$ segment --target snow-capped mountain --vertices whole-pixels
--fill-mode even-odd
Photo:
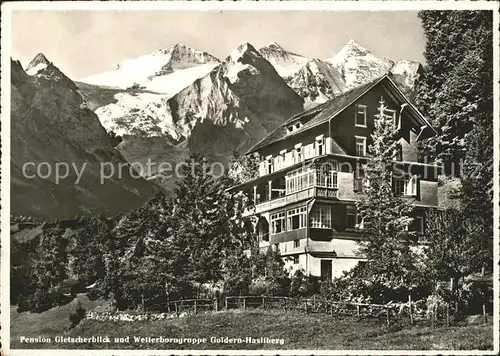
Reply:
[[[202,77],[212,70],[220,61],[213,56],[205,52],[188,47],[182,44],[175,44],[165,49],[161,49],[152,53],[128,60],[119,63],[114,70],[107,72],[94,75],[81,79],[79,81],[89,84],[125,89],[130,88],[140,88],[159,93],[165,94],[170,96],[175,94],[198,78]]]
[[[353,40],[349,40],[346,44],[336,55],[327,61],[336,67],[342,75],[347,89],[349,90],[366,83],[389,72],[395,63],[390,60],[385,58],[381,59],[376,57],[367,49],[361,46]]]
[[[46,58],[44,54],[40,53],[38,53],[28,65],[26,68],[26,73],[29,75],[34,75],[38,73],[40,71],[44,69],[49,65],[50,65],[50,61]]]
[[[125,168],[122,173],[122,179],[100,181],[101,164],[117,166],[127,164],[122,155],[114,149],[112,140],[101,124],[98,117],[88,108],[77,87],[70,79],[43,55],[39,53],[27,67],[31,75],[25,72],[19,62],[11,61],[11,210],[14,215],[20,214],[51,218],[66,218],[81,214],[94,214],[101,213],[113,215],[141,205],[146,199],[159,190],[157,186],[142,179],[133,179]],[[55,168],[57,163],[65,163],[73,167],[67,172],[68,176],[58,182],[55,175]],[[37,164],[50,165],[52,174],[48,176],[35,174],[35,166],[25,165],[30,162]],[[75,168],[81,173],[78,183]],[[26,168],[30,178],[22,172]]]
[[[315,58],[306,63],[304,66],[291,77],[287,78],[287,84],[306,100],[303,108],[307,109],[316,105],[327,101],[337,95],[341,94],[347,89],[341,74],[336,67],[329,63]]]
[[[305,99],[305,109],[315,106],[328,100],[341,93],[371,81],[390,72],[403,91],[411,97],[413,96],[413,90],[418,80],[422,69],[419,63],[406,60],[401,60],[396,64],[388,58],[379,58],[353,40],[349,40],[338,53],[331,58],[322,60],[316,58],[310,59],[301,55],[287,51],[275,42],[259,50],[268,61],[274,66],[277,71],[286,81],[288,85]]]
[[[277,42],[274,41],[266,46],[259,49],[259,51],[263,57],[273,65],[280,76],[287,78],[292,76],[298,71],[305,65],[309,62],[309,58],[307,58],[301,55],[290,52],[282,48]]]
[[[163,152],[163,156],[176,152],[171,158],[178,162],[192,152],[202,152],[211,159],[226,162],[233,150],[243,151],[247,149],[273,130],[287,118],[303,109],[303,99],[291,88],[285,82],[270,63],[250,43],[243,43],[233,50],[224,61],[213,65],[213,57],[204,56],[213,68],[203,76],[196,78],[184,76],[183,83],[189,83],[175,93],[163,91],[151,91],[151,86],[146,86],[124,89],[100,88],[96,86],[82,83],[79,86],[89,101],[95,105],[95,110],[105,128],[125,138],[118,147],[128,160],[145,161],[154,150],[157,159],[162,151],[155,148],[160,146],[165,150],[165,142],[169,142],[169,153]],[[181,57],[182,69],[178,69],[179,75],[186,73],[186,63]],[[192,68],[198,68],[204,65],[197,59]],[[146,152],[139,146],[148,145],[150,149]],[[168,80],[173,78],[166,74],[165,85],[169,85]],[[171,61],[171,66],[175,73],[177,64]]]

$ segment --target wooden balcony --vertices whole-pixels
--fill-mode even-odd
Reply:
[[[245,210],[244,215],[247,216],[261,213],[276,209],[305,200],[312,198],[322,198],[327,199],[338,200],[338,188],[310,187],[281,197],[261,202],[249,207]]]

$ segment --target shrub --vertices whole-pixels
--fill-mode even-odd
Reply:
[[[289,295],[292,297],[302,297],[311,296],[320,292],[320,283],[318,282],[318,278],[305,274],[305,272],[301,269],[296,270],[291,279],[290,284]]]
[[[74,311],[70,312],[69,317],[70,323],[71,321],[71,328],[73,328],[80,323],[80,321],[84,318],[86,313],[86,309],[82,307],[82,306],[79,300],[78,299]]]
[[[49,309],[56,306],[67,304],[72,298],[64,295],[61,288],[56,287],[46,289],[36,289],[34,292],[21,295],[19,299],[18,312],[29,311],[39,313]]]

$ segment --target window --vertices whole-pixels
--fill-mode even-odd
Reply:
[[[347,229],[355,230],[353,229],[359,229],[359,225],[361,224],[361,219],[359,215],[355,206],[351,206],[347,207]]]
[[[277,234],[286,231],[285,222],[285,212],[279,212],[281,213],[271,214],[270,218],[271,222],[271,234]]]
[[[314,182],[315,176],[314,169],[309,168],[309,169],[302,170],[302,169],[291,172],[288,176],[285,177],[286,181],[286,194],[290,194],[312,186],[316,183]]]
[[[367,107],[368,106],[359,104],[356,107],[355,127],[367,127],[366,123],[367,111]]]
[[[354,185],[353,189],[355,192],[362,193],[364,184],[363,182],[365,175],[365,173],[363,169],[358,167],[358,168],[354,170],[353,175],[354,173]]]
[[[405,178],[393,178],[393,182],[392,187],[393,185],[393,191],[396,196],[405,195],[406,190],[406,186],[408,182],[409,181]]]
[[[356,142],[356,156],[362,156],[360,157],[366,156],[366,137],[359,136],[355,136]]]
[[[297,122],[288,126],[287,129],[287,130],[289,134],[294,132],[301,128],[303,126],[301,122]]]
[[[415,216],[411,226],[411,231],[415,231],[418,233],[423,233],[425,232],[424,221],[424,217],[422,216],[417,216],[416,218]]]
[[[293,264],[299,264],[299,255],[294,255],[293,258]]]
[[[396,150],[394,156],[394,160],[397,161],[402,161],[402,148],[401,144],[399,144],[396,146]]]
[[[294,230],[307,227],[306,226],[306,220],[307,216],[306,207],[304,206],[305,207],[301,207],[293,209],[287,211],[288,225],[288,231]]]
[[[396,129],[398,126],[396,114],[396,111],[391,109],[385,109],[385,110],[384,114],[392,118],[393,123]]]
[[[316,151],[316,155],[319,156],[323,155],[325,153],[324,144],[324,140],[325,142],[323,135],[316,137],[316,143],[315,141],[316,146],[315,147]]]
[[[411,177],[397,178],[393,178],[392,186],[393,188],[393,193],[397,196],[403,195],[410,196],[416,196],[418,192],[418,177],[416,174]]]
[[[300,247],[300,240],[294,240],[294,248],[296,248]]]
[[[316,185],[320,187],[333,188],[338,188],[338,179],[337,175],[338,167],[338,163],[335,161],[331,162],[326,162],[322,164],[316,171]]]
[[[331,210],[329,206],[323,206],[319,205],[314,207],[313,208],[311,215],[311,227],[314,228],[332,229],[331,216]]]

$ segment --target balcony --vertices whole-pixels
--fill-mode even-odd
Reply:
[[[260,213],[276,209],[298,202],[312,198],[338,199],[338,188],[310,187],[281,197],[280,197],[258,203],[247,208],[244,214],[246,216]]]

